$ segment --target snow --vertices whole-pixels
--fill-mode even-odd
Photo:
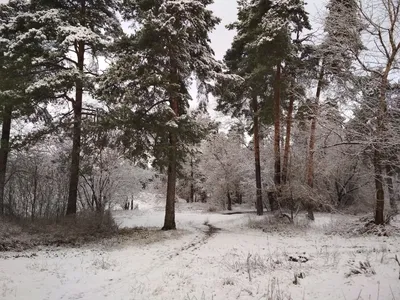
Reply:
[[[178,128],[179,127],[177,123],[176,124],[175,120],[172,120],[168,121],[165,125],[168,127],[174,128]]]
[[[177,222],[179,230],[174,232],[164,232],[151,229],[146,239],[130,239],[118,243],[112,240],[75,249],[55,248],[18,253],[21,257],[15,259],[16,253],[0,253],[0,299],[12,300],[37,299],[206,299],[328,299],[400,299],[399,268],[394,261],[394,254],[400,255],[400,241],[398,237],[381,238],[375,237],[365,237],[349,238],[325,235],[323,228],[337,221],[341,221],[342,216],[322,215],[317,214],[317,223],[306,229],[298,228],[292,232],[282,231],[268,233],[248,228],[248,219],[263,219],[250,214],[227,215],[187,209],[189,204],[178,203]],[[117,211],[114,218],[123,226],[161,227],[164,214],[161,208],[161,196],[147,195],[153,197],[148,206],[131,211]],[[358,265],[359,261],[369,261],[376,274],[362,274],[345,277],[351,267]],[[205,221],[221,229],[212,235],[207,235]],[[310,259],[304,263],[289,261],[289,256],[295,257],[302,255]],[[293,285],[294,273],[305,273],[305,279],[299,279],[299,285]]]

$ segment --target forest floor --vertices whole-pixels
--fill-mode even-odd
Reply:
[[[160,207],[129,211],[118,211],[113,215],[120,227],[138,228],[135,239],[131,233],[124,238],[110,238],[76,247],[44,247],[18,252],[0,252],[0,299],[13,300],[76,299],[97,300],[104,299],[127,300],[132,299],[205,300],[254,299],[277,300],[340,300],[400,300],[400,267],[395,260],[396,255],[400,260],[400,238],[397,234],[387,237],[370,236],[351,236],[347,234],[332,233],[338,226],[355,217],[317,213],[315,222],[308,225],[301,215],[297,225],[273,224],[268,217],[258,217],[252,214],[241,214],[227,215],[193,210],[183,204],[176,214],[178,230],[164,232],[159,230],[163,222],[164,213]],[[393,224],[400,227],[400,220],[396,219]],[[265,224],[264,230],[260,230],[260,224]]]

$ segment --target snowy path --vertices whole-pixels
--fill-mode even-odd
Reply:
[[[177,213],[177,223],[180,228],[187,228],[187,231],[167,232],[154,231],[154,235],[147,240],[126,242],[119,245],[103,243],[97,247],[89,246],[79,249],[62,249],[36,252],[37,256],[13,258],[13,253],[0,254],[0,299],[12,300],[61,299],[136,299],[216,300],[237,299],[291,299],[316,299],[343,299],[350,300],[363,299],[400,300],[400,290],[399,269],[393,259],[396,252],[400,257],[400,240],[396,238],[380,238],[374,237],[350,239],[325,236],[317,228],[292,234],[266,233],[245,228],[249,216],[243,215],[227,215],[195,213]],[[164,212],[158,211],[141,212],[119,212],[115,217],[123,226],[161,226]],[[376,273],[356,275],[346,278],[345,274],[353,264],[368,260]],[[202,224],[206,221],[222,229],[211,236],[206,234],[207,227]],[[304,263],[288,261],[289,256],[297,257],[304,254],[310,261]],[[298,286],[293,284],[294,273],[305,273]]]

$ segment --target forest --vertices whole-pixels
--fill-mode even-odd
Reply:
[[[25,251],[39,245],[50,246],[75,243],[84,235],[96,236],[96,241],[135,238],[158,241],[178,238],[186,230],[197,232],[194,243],[182,247],[182,251],[210,247],[208,239],[217,239],[245,219],[246,226],[261,233],[278,231],[289,237],[301,230],[313,230],[328,218],[335,218],[335,227],[328,234],[353,234],[384,237],[400,236],[398,217],[400,202],[400,0],[327,0],[317,15],[311,16],[304,0],[216,0],[237,7],[237,20],[227,25],[213,11],[214,0],[10,0],[0,5],[0,228],[0,251]],[[254,272],[262,272],[270,268],[250,251],[244,260],[249,288],[242,287],[238,297],[223,292],[209,299],[243,299],[256,299]],[[216,59],[210,35],[221,24],[235,35],[222,60]],[[144,292],[138,286],[132,299],[208,299],[208,290],[201,292],[196,288],[172,298]],[[265,300],[287,300],[274,278],[267,286]],[[376,275],[368,258],[348,273]],[[385,299],[399,300],[400,291],[387,286]],[[23,299],[22,294],[10,291],[4,283],[4,299]],[[105,295],[87,291],[82,299],[107,299]],[[29,244],[15,236],[37,236],[39,231],[42,236]],[[336,295],[313,294],[308,299],[338,299]],[[289,261],[308,263],[309,257],[291,255]],[[48,299],[79,299],[66,292],[65,296],[51,294]],[[397,273],[400,263],[397,255],[390,259],[390,265]],[[144,215],[157,219],[155,224],[140,223]],[[380,253],[400,251],[395,241],[388,240],[394,248]],[[294,285],[305,275],[295,269]],[[198,226],[204,226],[205,236],[198,240]],[[104,259],[95,263],[104,270],[109,268]],[[353,293],[344,299],[366,299]],[[345,233],[336,227],[348,223]],[[239,239],[253,241],[244,232]],[[236,285],[227,278],[222,286]],[[375,240],[366,246],[378,249]],[[112,299],[129,299],[121,294]]]
[[[397,211],[399,187],[398,182],[398,88],[396,74],[400,44],[398,2],[390,0],[367,2],[333,0],[328,3],[322,30],[312,30],[303,1],[238,1],[238,21],[228,26],[236,35],[222,62],[214,58],[208,35],[220,21],[207,7],[213,1],[17,1],[1,5],[1,87],[0,211],[2,215],[24,218],[56,218],[86,210],[101,211],[124,203],[135,194],[135,187],[155,178],[141,178],[144,168],[161,180],[166,196],[165,229],[175,229],[174,212],[175,197],[180,197],[189,201],[208,201],[212,209],[230,209],[234,203],[255,203],[259,216],[266,210],[290,211],[292,215],[299,210],[307,210],[310,219],[314,219],[313,212],[351,209],[374,212],[374,223],[385,224],[385,213]],[[219,130],[218,120],[210,117],[206,109],[211,97],[217,110],[232,118],[229,130]],[[128,22],[130,30],[123,30],[121,22]],[[197,92],[194,98],[190,91],[194,85]]]

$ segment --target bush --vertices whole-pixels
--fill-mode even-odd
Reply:
[[[210,207],[206,210],[209,212],[216,212],[218,210],[216,206],[208,206]]]

